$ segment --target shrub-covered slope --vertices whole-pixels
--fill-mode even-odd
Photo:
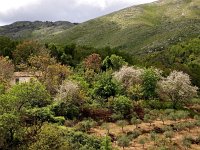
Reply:
[[[196,37],[200,34],[200,0],[161,0],[153,3],[130,7],[114,13],[95,19],[86,22],[73,27],[62,32],[56,35],[50,35],[45,37],[45,41],[58,43],[59,44],[69,43],[71,42],[76,43],[80,45],[89,45],[97,47],[110,46],[112,47],[129,51],[135,54],[140,53],[138,54],[161,50],[168,46],[170,44],[174,44],[180,41],[191,38]]]

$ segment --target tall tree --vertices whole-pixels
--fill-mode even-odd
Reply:
[[[181,102],[185,102],[196,96],[197,96],[197,92],[198,88],[194,86],[192,86],[191,81],[189,75],[186,74],[182,72],[174,71],[173,71],[168,77],[160,81],[159,80],[158,87],[158,94],[159,94],[161,98],[166,99],[164,98],[171,100],[173,104],[173,107],[176,108],[178,103],[179,105]]]

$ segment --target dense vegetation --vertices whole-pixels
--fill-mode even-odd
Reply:
[[[149,54],[144,61],[144,62],[148,62],[145,64],[150,66],[152,65],[162,69],[166,71],[164,72],[168,72],[173,69],[176,70],[181,70],[187,73],[192,77],[193,81],[194,84],[200,86],[200,56],[199,58],[200,52],[200,38],[193,38],[195,39],[191,39],[185,42],[181,42],[169,48],[164,51],[153,53],[155,54]]]
[[[98,49],[71,44],[61,47],[50,44],[43,45],[35,41],[22,41],[16,42],[7,38],[1,37],[0,42],[5,43],[0,50],[0,149],[32,149],[30,150],[42,149],[46,150],[53,149],[97,150],[99,149],[106,150],[137,146],[137,142],[142,147],[161,149],[166,149],[191,147],[198,147],[200,143],[198,135],[192,133],[199,129],[200,122],[200,115],[198,93],[198,87],[192,83],[189,75],[181,71],[175,71],[163,70],[153,67],[142,67],[140,63],[136,64],[136,60],[125,53],[118,52],[107,47],[103,49]],[[170,53],[166,60],[171,59],[174,61],[179,60],[189,66],[192,63],[198,62],[199,39],[195,39],[169,48]],[[32,72],[36,76],[29,82],[21,83],[11,86],[10,83],[14,71]],[[173,140],[173,137],[188,128],[187,134],[191,133],[191,137],[185,136],[181,137],[181,141]],[[159,57],[148,56],[152,60]],[[178,58],[178,54],[186,56]],[[192,82],[196,83],[195,77]],[[160,57],[164,55],[157,53]],[[161,125],[156,124],[161,121]],[[135,141],[132,145],[130,141]],[[173,56],[178,59],[172,59]]]
[[[131,7],[78,25],[67,22],[17,22],[8,26],[0,27],[0,34],[8,37],[0,36],[0,150],[39,150],[64,150],[84,150],[139,149],[167,150],[176,149],[200,149],[200,91],[200,27],[199,12],[200,0],[161,0],[154,3]],[[23,72],[32,74],[33,78],[28,82],[21,82],[11,85],[14,72]]]

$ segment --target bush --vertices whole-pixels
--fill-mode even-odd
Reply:
[[[60,117],[53,117],[53,122],[57,123],[61,125],[64,125],[65,121],[65,118],[62,116],[58,116]]]
[[[154,99],[156,100],[152,100],[144,101],[143,102],[144,107],[147,107],[151,109],[172,109],[173,107],[173,103],[171,102],[162,101],[158,100]]]
[[[123,150],[126,146],[127,148],[130,144],[130,140],[128,136],[127,135],[123,135],[117,138],[119,139],[117,141],[119,146],[122,147],[123,147]]]
[[[187,136],[183,138],[182,141],[183,145],[188,148],[190,148],[192,143],[192,139],[193,141],[192,137]]]
[[[142,79],[143,81],[142,85],[144,97],[146,99],[151,99],[156,97],[157,96],[156,91],[157,82],[159,79],[160,78],[158,73],[157,73],[155,69],[151,68],[150,69],[146,69],[142,75]]]
[[[164,135],[165,137],[170,139],[170,142],[174,134],[173,131],[167,131],[163,133],[165,134]]]
[[[128,123],[126,120],[118,120],[117,122],[118,123],[116,124],[122,128],[122,132],[124,132],[124,127],[129,124]]]
[[[103,59],[102,66],[103,70],[111,69],[116,70],[120,69],[122,66],[127,65],[127,64],[121,56],[118,56],[114,54],[109,57],[108,55],[104,60]]]
[[[120,93],[120,89],[121,91],[120,86],[117,82],[113,80],[111,74],[107,72],[105,73],[104,73],[99,77],[98,81],[95,82],[93,86],[92,95],[95,97],[99,97],[105,99],[110,98],[108,97],[114,96]]]
[[[106,135],[101,144],[101,148],[99,149],[104,150],[112,150],[112,146],[111,139],[110,137]]]
[[[128,116],[126,115],[130,114],[132,106],[132,103],[130,99],[124,96],[120,96],[116,98],[114,98],[112,106],[115,113],[119,113],[122,114],[123,117]]]
[[[141,135],[142,135],[142,132],[139,130],[133,130],[135,131],[128,132],[127,135],[130,139],[135,139]]]
[[[81,132],[68,131],[65,136],[67,140],[70,144],[71,148],[71,150],[74,149],[72,150],[77,150],[87,147],[87,149],[99,150],[100,149],[102,145],[101,142],[102,144],[102,139],[97,138],[94,136],[89,135],[85,133]]]
[[[79,107],[74,104],[70,103],[57,103],[52,106],[52,110],[55,114],[57,116],[64,116],[66,120],[67,119],[71,119],[71,120],[79,117],[80,114]]]
[[[76,130],[84,132],[88,132],[90,129],[96,125],[96,122],[92,120],[86,120],[79,122],[75,127]]]
[[[138,127],[138,123],[139,125],[142,121],[134,116],[133,118],[132,116],[131,123],[136,126],[136,130]]]

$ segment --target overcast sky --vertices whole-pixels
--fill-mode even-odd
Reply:
[[[156,0],[0,0],[0,25],[3,25],[12,23],[16,21],[34,21],[38,20],[45,21],[53,21],[64,20],[74,22],[83,22],[96,17],[104,15],[114,11],[119,10],[126,7],[139,4],[152,2]]]

